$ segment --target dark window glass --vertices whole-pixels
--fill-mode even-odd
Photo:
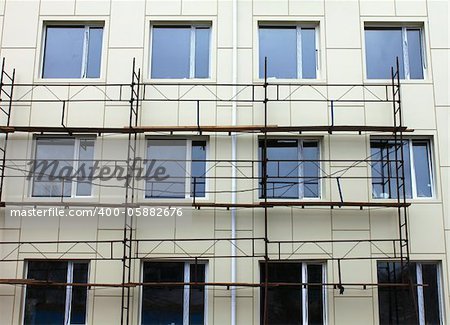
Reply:
[[[324,320],[323,309],[323,286],[309,286],[307,294],[308,300],[308,325],[319,325],[323,324]],[[308,283],[323,283],[323,266],[314,264],[307,265]]]
[[[86,320],[86,311],[87,287],[70,287],[71,294],[66,293],[67,287],[63,286],[33,286],[29,285],[26,289],[24,324],[40,324],[44,325],[53,324],[64,324],[66,320],[73,324],[85,324]],[[87,283],[88,263],[77,262],[71,263],[66,262],[30,261],[28,263],[27,279],[47,281],[58,283],[74,282],[75,283]],[[70,299],[70,319],[65,320],[67,299]],[[68,268],[71,267],[72,281],[68,280]]]
[[[183,325],[183,296],[184,290],[182,286],[176,286],[172,287],[164,286],[158,287],[148,286],[144,286],[142,298],[142,324],[161,325],[172,324],[179,325]],[[184,263],[152,263],[144,263],[143,282],[184,282]]]
[[[26,293],[25,307],[24,324],[64,324],[65,314],[66,288],[63,286],[60,287],[52,286],[27,286]],[[29,261],[27,279],[58,282],[59,283],[65,283],[67,279],[67,262],[52,262],[52,263],[41,261]]]
[[[204,286],[192,286],[187,288],[182,286],[166,286],[162,285],[161,287],[155,286],[144,286],[142,297],[142,324],[161,325],[173,324],[176,325],[183,325],[184,311],[189,307],[189,325],[196,325],[204,324],[204,302],[205,290]],[[143,272],[143,282],[185,282],[185,276],[189,276],[189,282],[205,282],[205,264],[193,264],[186,268],[186,263],[168,262],[145,262]],[[184,275],[187,269],[189,274]],[[184,300],[188,297],[189,301]]]
[[[417,317],[415,305],[417,300],[417,292],[408,285],[400,287],[379,286],[378,291],[380,325],[401,324],[407,325],[417,324]],[[416,263],[410,263],[410,270],[405,269],[402,271],[401,264],[396,262],[378,262],[378,282],[382,284],[385,283],[409,284],[407,279],[408,273],[414,283],[417,283],[416,272]]]
[[[440,307],[439,296],[438,279],[437,264],[430,264],[422,263],[422,283],[428,285],[423,287],[424,307],[425,317],[425,321],[427,325],[440,325]]]
[[[205,320],[204,321],[205,311],[205,286],[203,285],[196,286],[192,285],[189,290],[189,325],[203,325]],[[198,282],[205,283],[205,264],[190,264],[190,283]]]
[[[402,325],[419,324],[419,319],[425,319],[425,324],[441,324],[440,311],[437,264],[428,263],[410,263],[409,269],[404,268],[402,273],[402,268],[400,262],[378,262],[378,282],[382,284],[384,283],[395,284],[408,284],[401,287],[387,286],[379,286],[379,306],[380,324],[397,324]],[[409,274],[412,284],[422,283],[424,287],[415,286],[411,286],[407,277]]]
[[[87,288],[80,286],[73,286],[71,290],[72,290],[72,295],[70,317],[70,324],[86,324],[86,315],[87,293]],[[73,263],[73,283],[88,283],[88,263]]]
[[[300,286],[282,286],[278,287],[268,287],[268,309],[267,314],[268,320],[268,324],[279,325],[298,325],[302,324],[302,290]],[[268,281],[274,283],[302,283],[302,263],[268,263]],[[261,289],[261,324],[264,324],[264,314],[265,290],[263,286]],[[261,283],[265,283],[265,265],[263,262],[261,265],[260,279]]]
[[[205,197],[206,173],[206,141],[192,141],[192,154],[191,175],[192,181],[191,192],[191,196],[201,197]],[[194,191],[194,178],[195,180],[195,194]]]
[[[99,27],[86,28],[85,26],[47,26],[46,31],[45,47],[44,51],[43,78],[80,78],[84,77],[93,78],[98,78],[100,74],[103,28]],[[82,62],[86,59],[86,63]]]

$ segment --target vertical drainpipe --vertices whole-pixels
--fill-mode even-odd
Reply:
[[[237,48],[238,44],[237,39],[237,19],[238,21],[237,12],[237,0],[233,0],[232,3],[232,81],[233,85],[232,90],[232,95],[234,99],[237,94]],[[233,238],[231,244],[231,282],[235,283],[237,270],[236,261],[236,241],[233,239],[236,238],[236,207],[231,207],[231,238]],[[235,162],[237,158],[237,135],[234,131],[231,136],[232,144],[232,170],[231,191],[232,189],[231,198],[232,204],[236,204],[237,200],[237,195],[236,191],[237,187],[237,169],[235,165]],[[236,286],[231,286],[231,325],[236,325]],[[233,126],[237,125],[237,104],[234,100],[232,103],[232,124]]]

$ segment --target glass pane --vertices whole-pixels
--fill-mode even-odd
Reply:
[[[323,314],[323,286],[308,286],[308,325],[321,325],[324,323]],[[323,283],[322,272],[323,266],[319,264],[307,264],[308,283]]]
[[[33,286],[27,285],[26,292],[24,316],[24,323],[28,325],[43,324],[41,325],[56,324],[63,324],[65,316],[66,287],[62,287],[52,286]],[[28,268],[27,279],[50,281],[64,284],[67,280],[67,262],[56,262],[34,261],[28,261]]]
[[[427,325],[440,325],[440,309],[438,281],[437,264],[422,264],[422,282],[428,286],[424,287],[423,288],[424,303],[425,313],[425,320]]]
[[[366,53],[367,77],[370,79],[391,79],[391,67],[394,67],[394,73],[396,69],[396,57],[399,57],[400,71],[400,77],[404,78],[403,48],[402,33],[401,28],[366,28],[365,31]]]
[[[430,157],[429,142],[425,141],[413,141],[413,151],[414,161],[415,175],[417,195],[419,197],[432,197],[432,188],[430,171],[431,169]]]
[[[195,78],[209,78],[210,52],[210,28],[196,28],[195,31],[196,35],[195,36]]]
[[[86,315],[87,293],[87,287],[73,286],[72,289],[72,298],[70,314],[70,324],[86,324]],[[73,263],[73,283],[88,283],[88,263]]]
[[[142,325],[165,325],[169,324],[178,325],[183,325],[183,306],[184,288],[181,286],[163,286],[159,287],[153,286],[143,286],[142,301]],[[145,262],[143,270],[143,282],[184,282],[184,263],[166,262]]]
[[[265,71],[264,66],[266,56],[268,63],[267,77],[284,78],[297,78],[297,32],[296,27],[259,27],[259,77],[264,78]]]
[[[71,177],[74,171],[73,168],[74,148],[75,140],[72,138],[40,138],[36,140],[36,164],[34,170],[33,190],[32,195],[36,197],[49,197],[70,196],[72,185]]]
[[[373,140],[371,141],[372,177],[372,194],[374,198],[395,199],[397,198],[397,167],[401,166],[395,164],[396,157],[395,152],[398,151],[396,159],[401,160],[400,148],[400,144],[390,140]],[[409,149],[409,141],[404,141],[403,147],[404,159],[404,169],[405,179],[404,181],[406,197],[412,198],[411,171]],[[400,195],[402,198],[404,188],[400,187]],[[402,176],[401,169],[400,167],[399,178]]]
[[[301,31],[302,53],[302,78],[307,79],[315,79],[316,77],[317,62],[316,61],[317,56],[316,55],[316,33],[314,28],[302,28]]]
[[[151,78],[189,78],[190,74],[190,51],[191,27],[154,27],[152,35],[152,63]]]
[[[205,294],[205,286],[200,286],[196,287],[191,285],[189,293],[189,325],[204,325],[204,314],[205,308],[204,304]],[[205,264],[191,264],[190,267],[190,282],[205,282]]]
[[[299,173],[298,150],[298,140],[268,140],[267,145],[267,177],[267,198],[299,198]],[[260,154],[261,160],[264,156],[264,141],[260,141]],[[259,171],[261,181],[263,174],[263,165],[260,161],[260,166]],[[260,197],[264,196],[263,188],[261,188]]]
[[[300,286],[281,286],[277,287],[268,287],[268,324],[275,325],[298,325],[302,324],[302,294]],[[268,279],[269,283],[302,283],[302,270],[301,263],[269,263],[268,268]],[[264,324],[264,311],[265,291],[264,287],[261,287],[261,324]],[[265,264],[261,263],[260,282],[265,283]]]
[[[147,173],[151,171],[150,176],[157,176],[158,170],[162,171],[159,177],[152,177],[146,180],[146,198],[186,198],[186,179],[187,175],[186,166],[186,140],[148,140],[147,156],[148,160]]]
[[[103,28],[99,27],[90,27],[89,30],[89,39],[88,52],[87,65],[86,78],[99,78],[100,76],[101,64],[102,44]]]
[[[192,154],[191,177],[191,196],[194,196],[194,177],[195,179],[195,197],[205,197],[205,192],[206,178],[205,180],[206,172],[206,141],[192,141]]]
[[[83,56],[84,39],[85,27],[47,27],[46,32],[43,72],[43,78],[81,78],[81,71]]]
[[[316,198],[320,197],[319,188],[320,166],[320,162],[316,162],[320,159],[319,154],[319,147],[317,141],[304,141],[302,151],[303,155],[302,160],[317,160],[315,161],[303,162],[303,175],[304,193],[304,197],[312,198]]]
[[[92,139],[80,139],[79,158],[79,163],[77,173],[77,196],[90,196],[92,193],[92,184],[90,179],[89,181],[89,176],[91,172],[91,167],[93,167],[94,149],[94,145],[95,141]]]
[[[415,306],[415,301],[417,301],[417,291],[414,289],[415,297],[411,297],[411,290],[409,285],[402,287],[396,287],[378,286],[379,305],[379,311],[380,325],[385,325],[394,324],[405,325],[418,324]],[[413,283],[417,283],[416,272],[416,263],[410,263],[410,269],[402,272],[400,263],[396,262],[378,262],[378,283],[399,283],[408,284],[407,275],[408,271],[413,282]]]
[[[423,79],[423,67],[422,50],[421,37],[421,33],[420,29],[408,29],[407,31],[408,53],[409,63],[410,79]]]

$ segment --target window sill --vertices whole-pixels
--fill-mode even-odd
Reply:
[[[76,85],[75,86],[79,85],[92,84],[103,85],[106,83],[106,79],[103,77],[99,78],[37,78],[33,81],[36,85],[59,84]]]
[[[278,84],[289,85],[291,84],[296,85],[300,84],[309,85],[307,84],[316,85],[326,85],[327,81],[324,79],[284,79],[272,78],[268,78],[267,81],[270,84]],[[257,79],[254,79],[254,83],[262,84],[264,83],[264,79],[259,78],[255,78]]]
[[[148,84],[169,85],[177,84],[188,85],[209,84],[213,85],[217,83],[218,82],[214,79],[210,78],[201,79],[203,78],[183,79],[172,79],[166,78],[162,79],[146,78],[148,79],[144,79],[144,83]]]
[[[392,84],[392,80],[390,79],[364,79],[363,83],[368,86],[373,85],[386,85],[391,86]],[[400,79],[400,84],[424,84],[429,85],[434,83],[429,79]]]

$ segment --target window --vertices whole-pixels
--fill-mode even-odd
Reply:
[[[87,286],[37,286],[27,285],[26,290],[24,313],[24,324],[86,324]],[[56,261],[28,261],[27,279],[46,281],[57,283],[88,283],[88,262]]]
[[[92,192],[92,183],[89,178],[92,169],[94,152],[94,145],[95,139],[91,138],[78,138],[68,137],[54,138],[42,137],[36,139],[35,161],[32,167],[33,175],[32,197],[58,197],[91,196]]]
[[[383,286],[379,286],[378,291],[380,325],[399,324],[439,325],[442,324],[440,302],[441,293],[440,282],[440,271],[437,263],[409,263],[409,270],[404,269],[402,273],[402,268],[400,262],[378,262],[377,266],[378,270],[378,282],[381,284],[390,284],[395,283],[404,284],[408,284],[405,272],[409,272],[411,279],[414,284],[423,284],[427,286],[416,286],[412,287],[409,285],[403,287]],[[417,316],[415,304],[417,307],[419,315]]]
[[[313,79],[317,78],[317,60],[316,27],[290,26],[259,26],[259,77],[264,79],[265,71],[265,59],[267,56],[267,77],[271,77],[283,79]]]
[[[319,149],[319,144],[317,140],[279,139],[268,139],[267,142],[267,190],[267,198],[320,198],[320,188],[319,184],[320,174]],[[264,198],[264,191],[262,179],[264,173],[262,160],[265,155],[264,150],[264,140],[259,140],[259,147],[260,164],[259,168],[260,188],[260,198]]]
[[[396,68],[396,59],[398,56],[400,69],[400,78],[405,79],[423,79],[425,64],[423,52],[422,30],[420,28],[390,27],[365,27],[366,56],[367,76],[370,79],[391,79],[391,67]]]
[[[433,186],[431,150],[431,145],[429,140],[417,139],[410,139],[403,142],[405,180],[404,182],[406,195],[407,198],[428,198],[433,196]],[[392,198],[397,199],[397,184],[396,176],[397,170],[395,160],[395,152],[398,151],[398,159],[400,159],[400,144],[388,139],[371,139],[371,157],[374,162],[372,162],[372,194],[374,198],[383,198],[387,199]],[[401,167],[398,175],[401,177]]]
[[[211,26],[153,26],[152,33],[151,78],[174,79],[209,78],[210,74],[210,42]]]
[[[278,325],[293,324],[325,324],[325,291],[324,287],[320,285],[312,286],[282,286],[268,287],[268,324]],[[283,262],[269,262],[268,267],[268,283],[315,283],[320,284],[324,283],[324,265],[315,263]],[[261,303],[260,312],[261,324],[264,324],[264,311],[265,291],[264,287],[261,287]],[[260,263],[260,282],[265,283],[265,263]]]
[[[103,27],[99,26],[61,26],[51,25],[46,27],[45,42],[42,75],[43,78],[100,78],[102,48]]]
[[[165,286],[144,286],[142,296],[142,308],[141,321],[142,325],[151,324],[194,325],[205,325],[205,309],[206,293],[204,285]],[[163,282],[196,283],[205,283],[206,273],[206,264],[196,264],[188,262],[145,262],[143,266],[143,283]]]
[[[153,175],[160,168],[162,177],[149,177],[146,182],[146,198],[177,198],[206,197],[206,141],[202,140],[170,139],[150,139],[147,144],[147,157],[148,161],[147,172]]]

